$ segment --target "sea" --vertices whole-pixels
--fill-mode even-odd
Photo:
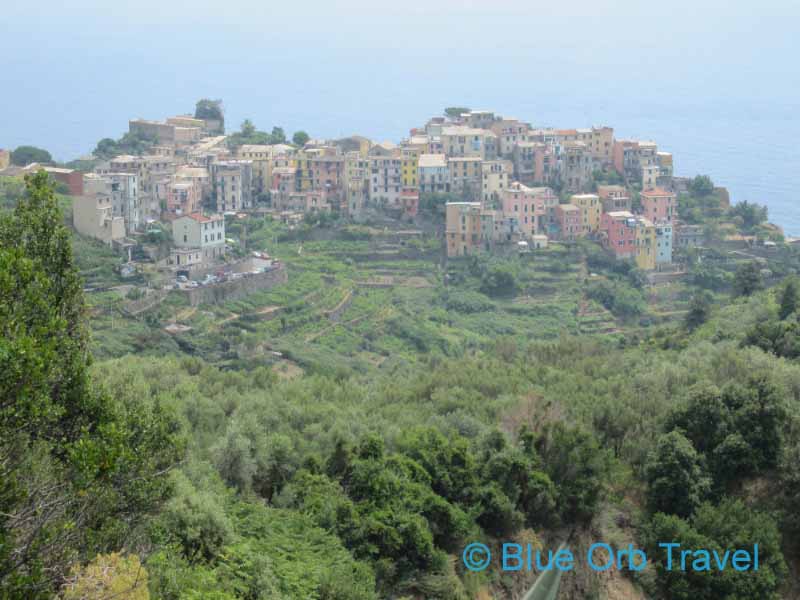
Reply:
[[[223,99],[229,131],[249,117],[261,130],[281,125],[288,134],[301,129],[320,139],[359,133],[379,141],[398,141],[448,105],[487,110],[542,126],[569,128],[610,125],[618,138],[655,140],[660,150],[672,152],[677,176],[707,175],[730,191],[733,202],[747,201],[767,205],[770,219],[791,236],[800,236],[800,214],[797,179],[800,174],[800,71],[795,62],[800,53],[800,4],[793,2],[732,3],[713,0],[699,4],[681,0],[657,6],[639,2],[600,3],[577,0],[566,8],[538,2],[436,2],[372,3],[361,1],[283,3],[231,0],[223,5],[205,0],[190,4],[143,0],[111,6],[98,0],[46,1],[29,6],[12,2],[0,16],[0,148],[31,144],[47,148],[57,160],[66,161],[89,154],[100,138],[122,136],[130,118],[158,119],[191,112],[201,97]]]

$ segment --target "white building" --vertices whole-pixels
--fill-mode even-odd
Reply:
[[[173,240],[176,247],[182,249],[199,249],[203,262],[208,262],[225,255],[225,224],[222,215],[205,216],[199,213],[194,213],[189,215],[182,216],[174,220],[172,224],[173,234]]]

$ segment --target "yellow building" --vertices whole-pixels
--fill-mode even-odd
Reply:
[[[271,173],[270,162],[270,151],[271,147],[268,145],[242,145],[237,152],[237,158],[252,161],[252,183],[255,194],[259,194],[269,190],[270,186]]]
[[[635,237],[636,252],[635,261],[638,268],[644,270],[654,270],[656,263],[656,229],[652,222],[642,217],[638,217],[636,225],[636,239]]]
[[[346,213],[352,217],[359,218],[369,201],[370,161],[357,151],[352,151],[345,155],[343,180],[344,204]]]
[[[10,164],[10,151],[2,149],[0,149],[0,170],[7,169]]]
[[[583,229],[583,234],[591,234],[599,231],[602,206],[598,195],[594,194],[576,194],[571,196],[570,200],[570,204],[574,205],[580,209],[582,214],[581,220]]]
[[[481,202],[451,202],[446,204],[446,233],[447,257],[463,256],[481,248],[482,230]]]
[[[415,146],[403,146],[401,149],[401,182],[403,188],[412,188],[417,189],[419,185],[418,170],[419,157],[423,152],[422,148]]]
[[[613,128],[605,126],[599,127],[592,127],[589,143],[589,147],[593,157],[600,160],[604,163],[611,164],[613,160],[613,144],[614,140],[613,133]]]

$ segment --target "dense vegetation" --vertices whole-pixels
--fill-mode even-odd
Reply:
[[[267,248],[290,266],[290,283],[225,305],[194,310],[174,295],[141,317],[127,317],[113,266],[120,260],[102,245],[69,234],[45,175],[28,177],[25,198],[0,221],[0,367],[0,597],[128,598],[211,599],[335,599],[508,597],[520,582],[494,568],[478,574],[465,571],[458,557],[466,543],[514,540],[551,548],[571,535],[577,550],[587,539],[652,548],[665,539],[720,550],[761,544],[759,573],[679,574],[659,563],[631,577],[631,583],[655,598],[781,598],[793,593],[787,565],[797,553],[792,538],[800,529],[800,440],[797,420],[800,384],[797,272],[800,256],[789,247],[755,259],[718,248],[686,255],[686,281],[660,291],[629,263],[611,261],[592,244],[556,245],[539,254],[479,256],[439,266],[437,239],[388,240],[380,227],[347,225],[332,219],[291,228],[262,217],[247,220],[248,248]],[[603,582],[583,569],[564,581],[564,598],[600,595]],[[165,322],[192,326],[180,336],[163,332]],[[231,222],[228,235],[240,240],[244,224]],[[81,274],[95,291],[83,298]]]
[[[18,166],[26,166],[32,163],[50,164],[53,160],[51,154],[46,150],[34,146],[27,145],[20,146],[11,152],[11,164]]]
[[[104,138],[99,141],[94,149],[93,154],[96,158],[106,160],[122,155],[136,155],[147,154],[150,149],[157,143],[157,139],[140,132],[126,132],[120,139]]]

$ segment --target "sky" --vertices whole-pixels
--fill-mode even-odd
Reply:
[[[302,129],[317,137],[359,134],[396,141],[449,104],[488,109],[544,126],[577,127],[609,123],[621,137],[655,138],[663,148],[675,151],[677,172],[710,172],[733,182],[761,177],[777,185],[798,163],[798,151],[785,143],[800,136],[795,120],[800,91],[800,4],[797,0],[644,2],[640,0],[548,2],[446,0],[318,1],[226,0],[112,2],[93,0],[23,2],[8,0],[0,11],[0,98],[0,148],[32,143],[49,149],[59,161],[89,153],[100,138],[122,136],[131,117],[156,119],[192,111],[197,98],[223,98],[229,129],[249,117],[263,130],[279,124],[289,132]],[[771,172],[748,173],[744,159],[756,138],[787,154]]]

